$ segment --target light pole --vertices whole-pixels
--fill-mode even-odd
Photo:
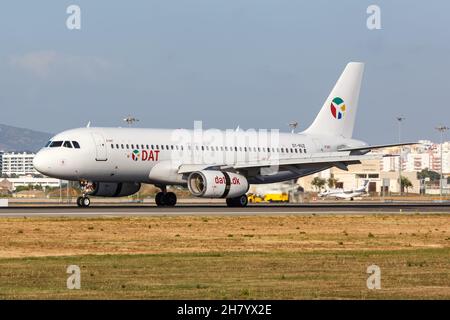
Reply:
[[[400,145],[399,164],[399,191],[400,197],[402,194],[402,148]],[[401,128],[402,120],[403,122],[406,118],[402,116],[397,116],[396,119],[398,123],[398,138],[400,144],[401,142]]]
[[[291,129],[291,133],[294,133],[296,128],[297,128],[299,124],[297,121],[293,121],[288,124],[288,125]]]
[[[293,202],[294,194],[294,188],[296,181],[294,178],[291,182],[291,190],[289,198],[289,202]],[[292,121],[287,125],[291,128],[291,132],[292,134],[294,133],[296,128],[298,127],[299,123],[296,121]]]
[[[442,125],[441,125],[434,128],[440,132],[440,181],[439,179],[440,187],[440,199],[442,202],[443,185],[442,187],[443,181],[443,136],[446,131],[450,129],[449,127]]]

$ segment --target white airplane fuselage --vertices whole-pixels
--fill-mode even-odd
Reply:
[[[343,146],[354,147],[366,145],[361,141],[330,136],[310,135],[299,133],[280,133],[277,144],[245,143],[246,132],[240,131],[233,132],[232,142],[222,142],[195,141],[193,130],[182,130],[187,137],[187,143],[174,141],[174,137],[179,136],[177,129],[105,128],[86,127],[61,132],[52,138],[50,142],[68,142],[71,147],[57,146],[46,146],[35,155],[34,164],[38,171],[48,176],[66,180],[87,180],[99,182],[136,182],[161,185],[185,185],[187,176],[178,172],[181,165],[206,166],[233,166],[238,163],[252,163],[277,157],[281,160],[290,159],[307,159],[322,152],[332,152]],[[248,182],[252,184],[270,183],[284,181],[311,174],[329,168],[330,164],[318,164],[310,163],[293,172],[288,170],[265,174],[255,173],[247,176]],[[220,130],[223,137],[217,141],[229,141],[229,133]],[[74,147],[73,140],[79,144],[79,148]],[[228,133],[228,140],[224,137]]]
[[[370,150],[393,145],[381,145],[369,146],[364,142],[352,139],[364,66],[362,63],[350,62],[345,68],[311,125],[302,133],[281,133],[277,131],[231,130],[200,130],[194,124],[194,130],[174,129],[106,128],[87,127],[65,131],[56,135],[34,158],[34,166],[41,174],[66,180],[79,180],[84,195],[77,199],[77,205],[87,207],[90,203],[88,195],[111,197],[125,196],[137,193],[142,183],[155,184],[162,191],[155,195],[155,204],[172,206],[176,204],[176,194],[167,190],[166,185],[187,185],[191,194],[197,197],[214,198],[225,198],[228,206],[246,206],[248,201],[246,194],[250,184],[259,184],[281,182],[312,174],[333,167],[346,170],[348,166],[373,157],[367,154]]]

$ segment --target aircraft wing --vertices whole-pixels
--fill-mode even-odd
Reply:
[[[282,159],[272,159],[249,162],[239,162],[231,166],[232,168],[237,169],[255,168],[264,167],[270,167],[277,166],[281,167],[316,164],[328,164],[339,168],[345,170],[348,164],[356,164],[363,160],[372,160],[381,159],[382,155],[373,154],[367,155],[345,155],[339,152],[330,152],[328,153],[321,153],[313,154],[310,156],[298,158]]]
[[[372,160],[381,159],[382,155],[377,154],[363,155],[354,155],[344,154],[341,152],[331,152],[327,153],[319,153],[304,157],[284,159],[264,159],[256,161],[248,161],[238,162],[234,164],[227,165],[209,164],[183,164],[178,167],[178,173],[183,174],[207,169],[212,170],[233,170],[269,167],[275,167],[273,166],[295,168],[295,166],[322,164],[328,164],[331,166],[335,166],[343,170],[347,170],[347,165],[352,164],[357,164],[364,160]]]
[[[207,169],[215,169],[220,170],[221,168],[221,166],[206,164],[182,164],[184,165],[180,165],[178,169],[178,173],[182,174],[189,173],[196,171],[199,171]]]
[[[384,148],[400,146],[411,145],[419,144],[416,142],[407,142],[405,143],[390,144],[378,145],[370,145],[355,147],[345,147],[337,150],[340,152],[349,151],[369,151],[373,149],[377,149]]]

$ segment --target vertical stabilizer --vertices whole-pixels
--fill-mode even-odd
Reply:
[[[326,135],[337,136],[341,136],[345,138],[352,138],[361,84],[364,68],[364,63],[352,62],[347,65],[331,92],[311,126],[303,133],[310,134]]]

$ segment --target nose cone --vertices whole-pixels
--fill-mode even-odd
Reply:
[[[45,152],[41,151],[39,151],[35,156],[33,160],[33,164],[35,169],[39,172],[43,174],[48,174],[48,172],[50,168],[50,162],[48,156]]]

